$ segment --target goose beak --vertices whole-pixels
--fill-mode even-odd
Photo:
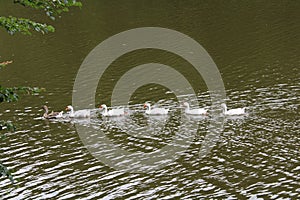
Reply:
[[[146,108],[147,108],[147,105],[145,103],[143,107]]]
[[[101,110],[102,106],[102,105],[100,105],[99,107]]]
[[[67,112],[69,110],[67,106],[65,109]]]

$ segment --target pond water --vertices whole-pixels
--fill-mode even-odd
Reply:
[[[55,21],[48,20],[43,13],[17,6],[8,1],[0,1],[0,15],[16,15],[53,24],[56,28],[56,32],[51,34],[26,36],[21,35],[9,36],[4,30],[0,30],[0,46],[1,60],[11,60],[15,62],[0,71],[1,84],[5,86],[34,86],[46,88],[46,92],[32,96],[21,95],[21,101],[14,103],[1,103],[0,114],[1,119],[13,121],[17,126],[17,132],[7,133],[5,139],[0,141],[1,162],[11,169],[16,180],[15,187],[5,178],[0,178],[0,198],[7,199],[167,199],[175,198],[190,199],[240,199],[261,197],[267,199],[287,198],[288,199],[300,199],[300,121],[299,117],[300,101],[300,54],[299,1],[284,1],[280,2],[260,1],[229,2],[211,1],[165,1],[161,2],[145,1],[90,1],[85,1],[82,9],[73,9]],[[123,157],[116,157],[102,145],[104,139],[129,152],[154,152],[169,144],[179,127],[180,107],[174,95],[161,85],[151,84],[138,88],[130,98],[129,109],[135,111],[130,117],[119,119],[94,118],[90,121],[51,121],[38,119],[43,113],[41,106],[45,104],[52,110],[63,110],[67,105],[72,104],[72,91],[77,72],[86,56],[102,41],[120,32],[139,27],[162,27],[172,29],[188,35],[203,46],[217,65],[223,80],[226,93],[226,103],[229,108],[246,107],[248,113],[245,117],[225,118],[223,128],[218,139],[209,153],[203,158],[199,157],[199,150],[206,135],[209,131],[210,116],[193,119],[189,119],[183,128],[187,133],[196,131],[188,148],[171,162],[160,168],[146,173],[137,173],[115,168],[96,158],[89,151],[86,142],[78,132],[79,126],[103,130],[104,135],[96,135],[98,141],[97,152],[108,159],[117,160]],[[161,63],[171,66],[185,76],[193,86],[198,96],[199,106],[210,109],[211,103],[208,90],[204,80],[195,73],[187,61],[172,53],[153,49],[145,49],[131,52],[115,60],[101,78],[95,98],[95,105],[110,104],[113,87],[123,73],[135,66],[148,63]],[[144,115],[143,104],[146,100],[171,109],[170,116],[156,119]],[[138,135],[132,135],[130,131],[145,127]],[[86,132],[87,138],[94,137],[93,133]],[[133,164],[131,160],[122,160],[129,165]],[[143,135],[145,129],[150,130],[149,135]],[[184,100],[191,101],[186,95]],[[123,125],[123,131],[117,128]],[[166,160],[172,157],[166,154]]]

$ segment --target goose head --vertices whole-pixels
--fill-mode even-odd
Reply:
[[[70,105],[68,105],[65,110],[68,111],[73,111],[73,107]]]
[[[143,107],[145,108],[149,108],[150,110],[150,103],[145,103]]]
[[[107,106],[104,104],[103,104],[98,107],[101,109],[107,109]]]
[[[184,102],[183,104],[182,102],[182,106],[186,108],[189,108],[189,103],[188,102]]]

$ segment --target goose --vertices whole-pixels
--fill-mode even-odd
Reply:
[[[246,114],[245,111],[246,108],[245,107],[243,108],[239,108],[228,110],[227,111],[227,107],[225,103],[222,103],[221,105],[224,110],[224,114],[227,115],[241,115]]]
[[[104,104],[103,104],[98,108],[103,109],[105,110],[102,113],[103,116],[107,116],[111,117],[116,116],[122,116],[126,114],[127,114],[124,109],[125,108],[114,109],[108,110],[107,106]]]
[[[189,103],[185,102],[184,101],[183,105],[185,108],[185,113],[189,115],[205,115],[207,114],[207,110],[203,108],[194,109],[190,109],[190,107]]]
[[[67,111],[71,111],[69,113],[69,117],[72,118],[86,118],[90,117],[90,111],[88,110],[82,110],[74,111],[74,110],[73,106],[69,105],[66,108]]]
[[[144,106],[144,108],[147,108],[145,112],[146,114],[151,115],[164,115],[168,114],[169,109],[161,108],[157,108],[151,109],[151,105],[149,103],[145,103]]]
[[[48,119],[53,119],[62,118],[63,116],[63,111],[59,112],[53,112],[53,110],[50,114],[48,108],[45,104],[43,107],[43,108],[45,112],[43,115],[43,118]]]

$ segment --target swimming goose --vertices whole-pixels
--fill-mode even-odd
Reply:
[[[228,110],[227,111],[227,107],[225,103],[222,103],[221,105],[224,110],[224,114],[227,115],[241,115],[246,114],[245,111],[246,108],[245,107],[243,108],[239,108]]]
[[[185,108],[185,113],[189,115],[205,115],[207,114],[207,110],[203,108],[194,109],[190,109],[189,103],[185,102],[184,101],[183,105]]]
[[[126,114],[127,114],[124,109],[125,108],[114,109],[108,110],[107,106],[104,104],[103,104],[98,108],[103,109],[105,110],[102,113],[103,116],[111,116],[109,117],[118,116],[122,116]]]
[[[168,114],[169,109],[161,108],[155,108],[151,109],[151,105],[149,103],[145,103],[144,105],[144,109],[145,107],[146,109],[145,113],[149,115],[164,115]]]
[[[74,110],[73,106],[69,105],[66,108],[67,111],[71,111],[69,113],[69,117],[72,118],[86,118],[90,117],[90,110],[82,110],[74,111]]]

